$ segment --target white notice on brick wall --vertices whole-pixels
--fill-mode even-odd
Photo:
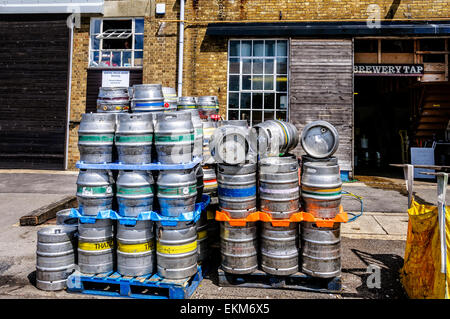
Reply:
[[[102,87],[129,87],[129,81],[130,75],[129,71],[103,71],[102,74]]]

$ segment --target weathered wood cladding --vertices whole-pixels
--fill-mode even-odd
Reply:
[[[0,167],[7,168],[41,168],[64,169],[64,161],[67,103],[68,72],[69,58],[69,29],[66,24],[67,15],[0,15],[0,41],[2,45],[0,52]]]
[[[97,69],[89,69],[87,75],[86,101],[86,113],[91,112],[96,112],[98,93],[99,93],[99,89],[102,85],[102,69],[95,70]],[[136,84],[142,84],[143,73],[142,70],[130,70],[130,74],[129,85],[132,86]],[[121,69],[122,71],[127,69]]]
[[[352,171],[353,153],[353,47],[352,40],[310,40],[292,39],[290,46],[290,87],[289,91],[290,101],[290,110],[289,119],[301,132],[308,123],[317,120],[325,120],[335,126],[339,133],[340,139],[339,148],[335,155],[338,157],[341,170]],[[300,145],[294,150],[297,155],[305,154]]]

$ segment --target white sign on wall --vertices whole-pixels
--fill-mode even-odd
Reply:
[[[129,81],[130,75],[129,71],[103,71],[102,74],[102,87],[129,87]]]

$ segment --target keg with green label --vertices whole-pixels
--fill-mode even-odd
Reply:
[[[195,204],[197,196],[197,178],[194,169],[187,169],[183,170],[164,170],[160,171],[157,181],[157,196],[160,208],[160,215],[175,217],[183,213],[192,212],[195,210]]]
[[[86,163],[109,163],[113,160],[112,155],[116,122],[116,114],[110,113],[84,113],[82,116],[78,132],[78,147],[80,154],[80,160]]]
[[[77,192],[76,194],[79,206],[80,213],[84,215],[92,215],[96,216],[98,212],[112,209],[112,203],[114,194],[113,189],[114,182],[110,171],[104,170],[84,169],[80,169],[77,181]]]
[[[189,112],[191,115],[191,120],[193,124],[194,130],[194,146],[192,155],[195,157],[202,157],[203,153],[203,125],[201,120],[197,109],[184,109],[179,111],[180,112]]]
[[[153,222],[148,220],[138,220],[135,225],[123,225],[118,222],[117,229],[117,233],[116,237],[117,241],[117,272],[125,276],[141,276],[151,274],[153,273],[156,260],[155,255],[155,242],[153,230]]]
[[[153,128],[153,113],[136,113],[132,114],[124,113],[118,115],[118,119],[115,137],[115,144],[117,148],[119,162],[126,164],[143,164],[152,162]]]
[[[120,216],[136,217],[141,213],[153,210],[154,190],[154,185],[153,176],[146,171],[138,170],[124,170],[119,172],[116,183],[116,189],[117,187],[116,195],[118,206],[118,212]]]

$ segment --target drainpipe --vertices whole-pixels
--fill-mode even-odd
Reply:
[[[72,73],[73,47],[74,27],[74,23],[73,19],[75,19],[74,15],[70,15],[69,18],[72,19],[67,21],[68,26],[70,29],[70,48],[69,53],[70,51],[69,62],[69,71],[68,94],[67,112],[66,127],[66,133],[65,154],[65,158],[64,169],[66,170],[68,169],[69,143],[69,136],[70,132],[69,128],[70,124],[71,102],[71,95]]]
[[[178,94],[178,97],[182,96],[183,78],[183,65],[184,43],[184,30],[185,8],[185,0],[180,0],[180,11],[179,38],[179,46],[178,67],[178,86],[177,90]]]

